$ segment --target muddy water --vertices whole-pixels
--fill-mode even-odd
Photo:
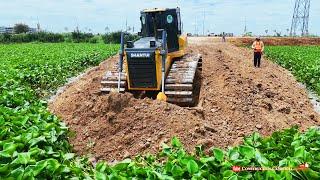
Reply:
[[[313,106],[315,111],[320,114],[320,97],[314,92],[306,87],[306,85],[304,84],[299,83],[300,86],[305,89],[308,93],[308,95],[309,99]]]
[[[314,110],[318,113],[320,114],[320,100],[319,96],[315,93],[311,91],[308,90],[308,95],[310,100],[314,107]]]

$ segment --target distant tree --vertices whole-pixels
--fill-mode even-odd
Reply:
[[[276,38],[277,37],[281,37],[281,33],[282,35],[281,31],[279,32],[276,30],[274,30]]]
[[[266,36],[268,35],[268,29],[265,30]]]
[[[5,34],[0,34],[0,43],[9,43],[11,40],[12,35],[8,33],[3,33]]]
[[[78,31],[75,31],[71,33],[71,35],[72,41],[77,43],[84,42],[89,42],[90,39],[94,37],[95,36],[91,33],[87,33]]]
[[[118,32],[113,32],[103,35],[102,34],[102,38],[104,42],[104,43],[108,44],[112,43],[110,44],[120,44],[121,31],[116,31]],[[139,39],[139,36],[133,34],[127,33],[126,34],[124,38],[125,44],[128,41],[135,41]]]
[[[29,30],[29,26],[25,24],[21,23],[17,23],[19,24],[15,24],[14,27],[14,33],[19,34],[23,33],[27,33]]]

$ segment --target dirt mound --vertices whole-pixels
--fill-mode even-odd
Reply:
[[[274,37],[268,38],[270,37],[262,37],[262,39],[266,45],[272,45],[270,46],[281,45],[320,45],[320,38],[298,38],[284,37],[278,38]],[[241,38],[228,38],[228,41],[238,46],[247,46],[252,44],[255,39],[254,37],[251,38],[245,37]]]
[[[74,118],[67,121],[68,125],[77,133],[76,138],[70,141],[74,145],[75,150],[84,154],[92,153],[97,158],[109,159],[109,160],[125,158],[133,154],[137,154],[146,150],[154,152],[159,148],[158,145],[162,142],[166,142],[171,137],[175,135],[190,143],[195,143],[194,140],[188,139],[188,136],[192,136],[196,127],[200,124],[196,115],[191,112],[179,107],[169,104],[149,99],[137,100],[130,93],[122,94],[115,94],[106,95],[95,95],[87,97],[86,101],[77,103],[77,109],[75,109],[73,114]]]
[[[173,136],[177,136],[185,142],[189,144],[197,144],[200,138],[194,137],[198,133],[203,132],[200,130],[201,120],[201,111],[190,110],[174,105],[149,99],[135,99],[132,94],[127,93],[123,94],[100,94],[100,81],[106,70],[112,66],[117,58],[112,58],[103,63],[98,67],[91,70],[77,82],[69,85],[65,88],[65,92],[58,95],[49,105],[49,109],[63,119],[75,136],[69,138],[76,152],[84,155],[91,154],[98,159],[104,159],[112,161],[135,155],[145,151],[150,152],[157,152],[161,143],[170,140]],[[190,146],[189,149],[193,148],[195,146]]]
[[[252,53],[246,49],[236,47],[230,44],[215,42],[210,39],[200,39],[192,38],[190,52],[203,54],[203,63],[202,82],[199,105],[195,108],[184,108],[174,105],[149,99],[135,99],[130,93],[104,95],[99,93],[101,79],[106,70],[110,68],[116,62],[116,56],[102,63],[99,67],[92,69],[77,82],[67,86],[65,91],[49,104],[49,109],[63,119],[76,135],[69,140],[78,154],[91,154],[98,159],[103,159],[111,161],[116,160],[146,152],[154,152],[159,150],[159,145],[175,136],[180,138],[188,150],[192,150],[197,144],[203,144],[207,147],[215,146],[224,148],[239,143],[243,137],[257,131],[264,135],[270,135],[273,131],[289,127],[293,125],[299,125],[303,130],[313,125],[319,125],[319,116],[313,110],[306,93],[297,83],[289,72],[267,60],[262,61],[262,68],[256,69],[252,67],[251,57]]]

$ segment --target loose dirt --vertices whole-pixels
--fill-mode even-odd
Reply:
[[[67,85],[64,92],[58,95],[49,105],[50,111],[59,116],[68,126],[75,135],[69,139],[77,153],[84,155],[90,154],[97,159],[112,161],[134,156],[138,154],[158,151],[162,142],[167,142],[174,136],[179,137],[189,151],[193,150],[196,145],[203,144],[208,148],[213,146],[224,148],[241,143],[243,137],[256,131],[264,135],[270,135],[273,131],[298,125],[302,131],[313,125],[320,125],[320,117],[313,109],[306,92],[288,71],[267,60],[263,59],[261,68],[257,69],[252,66],[252,52],[247,49],[237,47],[231,44],[218,42],[219,39],[209,38],[190,38],[189,53],[201,53],[203,57],[203,63],[202,82],[199,105],[194,108],[185,108],[151,99],[136,99],[130,93],[120,94],[100,94],[100,81],[105,72],[117,61],[117,57],[113,57],[105,61],[95,68],[91,69],[76,82]]]
[[[315,37],[313,38],[304,38],[280,37],[262,37],[263,42],[267,45],[273,46],[280,45],[299,45],[297,46],[304,45],[320,45],[320,38]],[[230,42],[238,46],[246,46],[251,45],[255,38],[256,37],[248,37],[238,38],[230,37],[232,38],[227,38],[228,42]]]

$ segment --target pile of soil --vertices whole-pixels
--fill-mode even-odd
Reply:
[[[76,135],[69,139],[77,153],[84,155],[90,154],[97,159],[112,161],[134,156],[138,154],[158,151],[162,142],[167,142],[174,136],[179,137],[189,151],[193,150],[196,145],[202,144],[209,148],[213,146],[224,148],[241,143],[242,138],[256,131],[264,135],[269,135],[274,131],[298,125],[302,131],[314,125],[320,125],[320,116],[315,113],[305,90],[301,88],[290,73],[286,70],[268,60],[263,60],[262,68],[257,69],[253,67],[251,60],[252,53],[244,48],[240,48],[228,43],[222,43],[210,38],[190,38],[190,53],[201,53],[203,57],[202,83],[198,107],[190,108],[185,108],[151,99],[136,99],[130,93],[120,94],[103,94],[99,92],[101,79],[106,70],[110,69],[116,61],[117,56],[107,60],[97,67],[90,70],[77,81],[71,84],[49,104],[49,109],[61,118]]]
[[[281,38],[275,37],[262,37],[263,42],[267,45],[273,46],[280,45],[320,45],[320,38],[304,38],[280,37]],[[255,39],[254,37],[244,37],[242,38],[228,38],[228,41],[238,46],[247,46],[252,45],[252,44]]]

